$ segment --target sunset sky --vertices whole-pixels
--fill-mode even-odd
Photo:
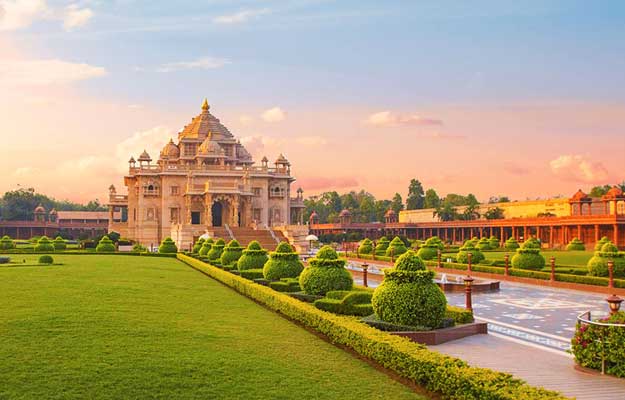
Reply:
[[[417,178],[440,194],[473,192],[482,201],[495,194],[521,199],[573,194],[579,188],[625,181],[625,4],[620,1],[366,1],[292,0],[266,1],[0,0],[0,191],[29,186],[60,199],[105,201],[109,184],[122,187],[128,159],[145,149],[156,159],[162,146],[198,113],[206,96],[213,112],[248,148],[257,159],[285,153],[305,194],[366,189],[377,196],[390,198],[396,191],[405,196],[410,178]]]

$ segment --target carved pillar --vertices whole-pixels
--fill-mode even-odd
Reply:
[[[232,223],[231,225],[236,227],[239,226],[239,203],[240,205],[239,195],[235,195],[234,197],[233,195],[232,208],[232,220],[231,218]]]
[[[192,203],[190,195],[186,195],[188,196],[185,196],[185,221],[187,225],[190,225],[192,221],[191,212],[191,207]]]
[[[205,212],[205,225],[208,227],[212,227],[212,220],[213,222],[212,211],[213,199],[211,194],[206,193],[204,196]]]

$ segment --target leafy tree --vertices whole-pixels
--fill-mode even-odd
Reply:
[[[499,207],[493,207],[495,208],[490,208],[484,213],[484,217],[487,219],[491,220],[496,219],[504,219],[504,210]]]
[[[408,192],[408,196],[406,200],[406,210],[420,209],[424,209],[424,190],[422,185],[420,181],[416,179],[412,179],[409,186]]]
[[[425,192],[424,207],[424,208],[429,209],[429,208],[438,209],[440,206],[441,200],[437,193],[434,189],[429,189]]]
[[[444,202],[441,206],[439,206],[433,214],[438,217],[440,221],[452,221],[458,219],[459,214],[454,206],[448,202]]]
[[[505,196],[491,196],[488,201],[489,204],[500,203],[505,203],[510,202],[510,201],[509,197]]]
[[[595,186],[590,190],[589,195],[591,197],[600,197],[604,195],[610,190],[612,186],[610,185],[605,185],[601,186]]]
[[[463,220],[472,220],[479,219],[480,215],[478,210],[479,208],[479,203],[477,199],[473,194],[469,194],[466,198],[466,202],[467,202],[465,210],[460,218]]]
[[[397,213],[404,209],[404,206],[402,198],[400,194],[396,192],[391,202],[390,208]]]

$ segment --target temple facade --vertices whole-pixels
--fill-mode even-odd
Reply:
[[[144,245],[158,244],[164,237],[171,236],[181,248],[186,248],[200,235],[221,229],[241,227],[265,229],[269,227],[303,223],[303,195],[300,188],[292,198],[291,184],[296,180],[291,175],[291,164],[281,153],[271,165],[265,156],[257,166],[247,150],[219,120],[210,113],[208,103],[205,99],[199,114],[179,132],[176,142],[172,139],[165,145],[156,161],[145,151],[136,159],[132,156],[129,162],[129,173],[123,178],[128,194],[118,194],[114,184],[109,189],[109,210],[110,216],[109,231],[115,231]]]

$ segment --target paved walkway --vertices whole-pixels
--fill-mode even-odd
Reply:
[[[498,337],[492,334],[473,336],[436,346],[431,346],[430,349],[462,359],[472,365],[510,373],[534,386],[541,386],[545,388],[558,391],[567,396],[574,397],[580,400],[620,400],[625,399],[625,379],[621,379],[597,374],[582,372],[574,369],[574,360],[566,354],[555,351],[548,351],[541,349],[533,349],[526,344],[516,343],[507,338]]]

